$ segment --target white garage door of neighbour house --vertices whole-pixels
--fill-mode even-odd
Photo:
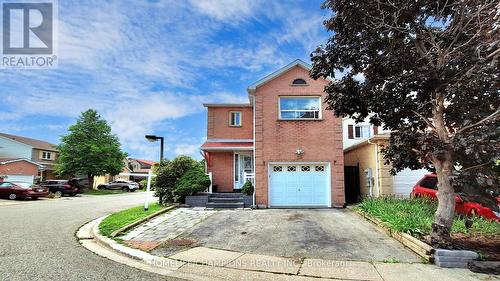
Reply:
[[[328,164],[310,164],[276,163],[269,166],[269,189],[270,207],[330,207],[330,176]]]
[[[21,175],[7,175],[7,177],[3,179],[5,180],[3,181],[18,182],[27,182],[32,184],[34,181],[34,177],[30,175],[31,176]]]
[[[404,169],[398,173],[393,177],[393,192],[395,196],[402,197],[409,197],[413,187],[424,175],[430,173],[430,172],[425,169],[413,170],[408,169]]]

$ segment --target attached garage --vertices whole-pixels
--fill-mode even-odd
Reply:
[[[17,182],[21,182],[34,183],[34,176],[32,175],[6,175],[4,179],[4,181]]]
[[[273,163],[269,165],[269,191],[270,207],[331,207],[330,170],[328,163]]]
[[[402,197],[409,197],[413,187],[424,175],[430,173],[430,172],[425,169],[413,170],[408,169],[404,169],[395,175],[393,179],[393,192],[395,196]]]
[[[12,181],[33,183],[35,178],[38,174],[40,165],[27,159],[19,158],[0,158],[0,175],[3,179],[3,181]]]

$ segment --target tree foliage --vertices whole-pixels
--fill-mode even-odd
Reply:
[[[432,236],[438,240],[447,239],[453,221],[455,192],[462,193],[467,200],[479,201],[493,208],[499,208],[484,190],[498,184],[498,170],[493,169],[495,160],[500,159],[499,138],[500,134],[499,111],[500,101],[499,76],[500,34],[499,21],[500,7],[497,0],[464,0],[456,1],[426,0],[422,1],[406,0],[395,1],[387,0],[365,1],[331,0],[323,3],[323,8],[330,9],[334,14],[325,23],[326,28],[333,33],[326,45],[312,53],[313,68],[310,75],[314,78],[334,76],[339,69],[344,76],[331,82],[325,89],[328,94],[327,103],[336,115],[352,117],[359,122],[369,116],[371,124],[382,125],[392,131],[389,145],[385,150],[385,157],[393,166],[393,173],[408,167],[413,168],[425,167],[436,169],[439,182],[438,208]]]
[[[211,183],[210,178],[205,174],[204,170],[204,166],[198,164],[186,172],[179,180],[176,184],[173,193],[174,201],[179,202],[184,201],[185,197],[191,195],[195,194],[196,192],[200,192],[204,191],[208,189]]]
[[[91,188],[93,185],[93,177],[107,174],[116,175],[122,171],[124,164],[123,160],[127,155],[120,150],[120,143],[117,136],[111,133],[111,128],[107,123],[95,110],[89,109],[81,114],[77,122],[68,128],[69,134],[61,137],[61,143],[58,148],[60,152],[58,160],[57,171],[60,174],[87,175]]]
[[[174,190],[177,183],[184,174],[188,171],[200,165],[199,163],[190,157],[186,156],[179,156],[171,161],[165,160],[161,162],[156,171],[155,186],[156,196],[158,196],[160,204],[168,202],[173,202],[175,198]]]

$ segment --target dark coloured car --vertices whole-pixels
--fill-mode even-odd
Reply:
[[[106,184],[102,184],[98,185],[97,189],[117,190],[121,190],[125,192],[133,192],[138,189],[139,189],[139,185],[135,182],[123,180],[116,180]]]
[[[41,197],[45,197],[48,196],[49,192],[47,188],[25,182],[0,182],[0,198],[7,198],[13,200],[23,198],[37,199]]]
[[[83,193],[85,188],[91,189],[90,188],[90,186],[88,178],[73,178],[68,181],[69,184],[78,188],[78,193]]]
[[[74,196],[80,192],[79,188],[78,187],[71,184],[69,180],[48,180],[40,183],[39,185],[48,188],[50,192],[51,193],[58,197],[63,197],[61,196],[67,195]]]

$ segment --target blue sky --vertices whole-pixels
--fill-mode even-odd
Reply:
[[[321,24],[330,14],[320,8],[322,1],[238,0],[210,0],[172,1],[155,0],[77,1],[59,0],[59,64],[56,70],[0,70],[0,131],[49,141],[57,144],[61,135],[66,134],[67,127],[74,123],[80,112],[90,108],[97,110],[109,123],[120,139],[123,148],[131,157],[158,159],[158,145],[146,142],[144,134],[164,135],[166,139],[166,154],[168,158],[183,154],[199,157],[199,148],[206,136],[206,111],[201,104],[205,102],[247,102],[246,86],[297,58],[309,61],[309,53],[326,41],[328,34]]]

